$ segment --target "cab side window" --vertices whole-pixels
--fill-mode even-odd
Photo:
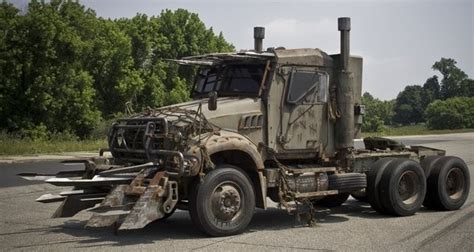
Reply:
[[[287,98],[287,102],[293,104],[314,104],[323,103],[327,102],[328,78],[328,74],[323,72],[306,70],[300,70],[295,69],[291,73],[289,81],[289,85]]]

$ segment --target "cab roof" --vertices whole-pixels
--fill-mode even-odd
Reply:
[[[254,63],[265,62],[269,60],[275,61],[281,64],[294,65],[323,66],[321,65],[332,66],[333,60],[329,55],[319,49],[308,48],[298,49],[290,49],[278,48],[260,53],[253,51],[244,51],[228,53],[216,53],[194,56],[185,57],[178,60],[168,60],[183,65],[199,65],[212,66],[221,64],[225,62],[242,63]]]

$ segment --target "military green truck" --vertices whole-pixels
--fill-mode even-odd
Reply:
[[[255,208],[267,209],[268,197],[290,213],[306,208],[311,215],[313,208],[336,207],[344,203],[351,194],[357,199],[368,202],[378,213],[396,216],[414,215],[422,205],[428,208],[443,210],[458,210],[467,199],[470,185],[469,167],[459,158],[445,155],[445,151],[421,146],[407,146],[386,138],[364,138],[364,149],[355,148],[354,139],[359,138],[364,114],[364,106],[361,102],[362,70],[363,62],[361,57],[351,56],[349,44],[350,18],[338,18],[338,28],[341,35],[340,54],[330,55],[316,48],[298,49],[270,48],[263,52],[264,27],[254,27],[255,50],[188,57],[172,61],[179,64],[198,66],[199,70],[196,76],[190,102],[144,111],[119,120],[111,126],[108,136],[108,148],[102,151],[98,157],[86,160],[70,160],[65,163],[84,163],[85,170],[65,171],[54,174],[20,174],[24,179],[41,180],[56,186],[73,186],[57,195],[46,194],[36,200],[43,203],[62,202],[52,217],[69,217],[85,209],[93,213],[86,226],[93,227],[113,226],[120,230],[139,229],[154,221],[162,220],[172,215],[176,209],[188,211],[196,227],[211,236],[226,236],[243,232],[251,221]],[[102,155],[107,150],[111,155]]]

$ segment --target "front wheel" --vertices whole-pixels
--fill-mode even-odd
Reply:
[[[248,176],[240,168],[229,165],[223,165],[212,171],[207,174],[201,183],[197,183],[190,195],[189,202],[189,211],[194,224],[202,231],[212,236],[224,236],[242,233],[250,222],[252,218],[255,206],[255,196],[252,184]]]

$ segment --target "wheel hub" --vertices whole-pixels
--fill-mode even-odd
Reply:
[[[217,187],[214,191],[212,198],[212,210],[214,214],[218,219],[226,221],[230,220],[238,214],[241,208],[241,197],[238,188],[234,185],[228,184],[224,184],[226,185],[221,185]]]
[[[463,193],[464,189],[464,175],[460,168],[455,167],[449,171],[446,177],[446,189],[448,194],[451,199],[457,199],[461,197]]]
[[[404,204],[411,204],[417,200],[418,196],[419,186],[417,182],[417,176],[415,172],[411,171],[405,171],[400,177],[398,191],[399,195],[402,200]]]

